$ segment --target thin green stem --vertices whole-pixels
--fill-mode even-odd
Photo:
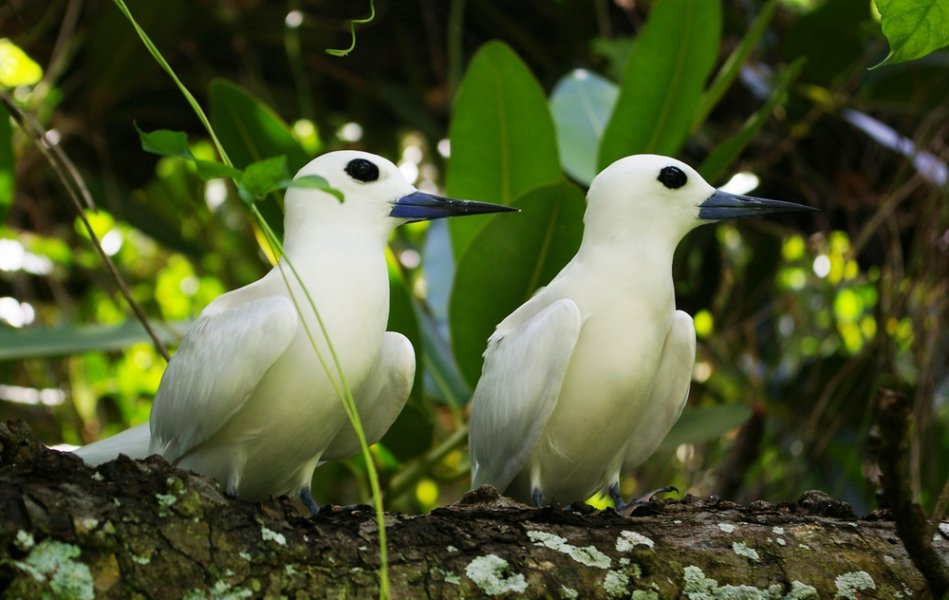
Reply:
[[[325,49],[326,53],[334,56],[341,57],[347,56],[350,53],[355,49],[356,39],[355,28],[357,24],[365,24],[373,21],[375,17],[374,0],[370,0],[370,16],[364,19],[354,19],[350,20],[351,36],[351,44],[349,48],[345,49]]]

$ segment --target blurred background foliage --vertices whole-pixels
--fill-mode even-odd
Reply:
[[[422,189],[521,206],[519,216],[402,226],[390,241],[391,327],[408,333],[419,355],[419,379],[405,412],[375,451],[389,510],[424,511],[459,498],[469,484],[465,444],[467,401],[480,369],[480,355],[493,325],[557,272],[579,243],[584,187],[597,170],[618,156],[639,152],[671,153],[697,166],[717,186],[817,206],[819,215],[702,227],[680,244],[674,271],[679,307],[694,315],[700,344],[688,409],[660,451],[623,481],[626,495],[671,483],[693,494],[780,501],[818,487],[867,511],[873,508],[873,469],[864,452],[874,391],[883,384],[900,389],[914,400],[913,484],[929,508],[949,474],[949,337],[946,326],[949,237],[946,160],[949,156],[949,53],[940,50],[918,60],[871,69],[889,55],[871,0],[663,0],[651,2],[630,0],[378,0],[375,20],[358,27],[355,52],[340,59],[324,51],[349,45],[349,19],[368,15],[368,4],[322,0],[218,0],[138,2],[129,7],[210,116],[236,166],[284,154],[292,171],[320,152],[355,147],[388,156]],[[214,296],[256,279],[270,267],[259,233],[229,181],[200,178],[191,162],[143,153],[134,127],[187,131],[195,157],[213,160],[213,149],[194,114],[113,4],[105,0],[7,1],[0,9],[0,81],[18,107],[48,131],[48,140],[70,157],[98,207],[85,211],[91,227],[165,342],[171,344]],[[83,444],[145,421],[164,366],[98,256],[53,167],[34,141],[6,117],[0,118],[0,418],[25,418],[47,443]],[[367,498],[361,458],[322,466],[313,482],[318,502],[347,503]],[[260,205],[269,221],[279,222],[279,196]]]

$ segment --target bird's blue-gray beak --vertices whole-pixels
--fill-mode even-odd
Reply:
[[[390,212],[391,217],[406,219],[410,221],[421,221],[448,217],[499,212],[518,211],[518,209],[507,206],[483,202],[452,199],[417,191],[395,201]]]
[[[753,217],[776,213],[789,212],[817,212],[814,208],[807,206],[789,202],[732,194],[718,190],[699,206],[699,218],[705,220],[720,220]]]

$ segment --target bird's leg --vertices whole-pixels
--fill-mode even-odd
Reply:
[[[618,482],[614,482],[609,487],[609,494],[614,503],[616,512],[625,516],[629,516],[638,509],[652,505],[655,496],[672,492],[679,492],[674,486],[667,486],[659,488],[632,500],[628,503],[624,502],[621,495]]]
[[[310,511],[312,516],[318,515],[320,508],[318,504],[314,500],[312,496],[310,486],[305,486],[300,490],[299,497],[303,503]]]
[[[534,487],[531,494],[532,501],[537,508],[543,508],[543,501],[542,494],[540,488]]]

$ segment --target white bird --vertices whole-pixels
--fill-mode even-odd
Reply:
[[[594,179],[588,191],[582,242],[576,255],[550,283],[502,321],[488,340],[482,374],[473,396],[469,432],[473,488],[488,483],[510,496],[539,505],[554,501],[564,504],[582,501],[606,487],[620,512],[626,507],[618,491],[621,468],[634,468],[652,454],[678,418],[686,402],[695,356],[695,331],[690,315],[676,310],[671,266],[677,244],[690,230],[706,222],[811,208],[791,203],[734,195],[712,188],[695,170],[675,159],[653,155],[635,155],[615,161]]]
[[[385,331],[389,308],[389,284],[384,252],[389,233],[401,223],[451,216],[512,210],[504,206],[442,198],[417,191],[390,161],[364,152],[344,151],[323,154],[302,168],[296,176],[319,175],[345,196],[343,201],[320,189],[290,188],[285,195],[285,258],[259,281],[215,298],[192,325],[165,371],[152,408],[149,425],[134,428],[75,451],[88,463],[97,464],[123,453],[135,459],[159,453],[176,466],[205,474],[221,482],[227,493],[252,500],[297,493],[314,514],[319,510],[309,491],[313,472],[319,462],[355,455],[360,447],[332,382],[338,378],[327,343],[302,287],[286,264],[288,257],[317,307],[355,401],[369,444],[381,438],[404,406],[414,380],[415,356],[411,342],[399,333]],[[304,323],[332,373],[320,365]]]

